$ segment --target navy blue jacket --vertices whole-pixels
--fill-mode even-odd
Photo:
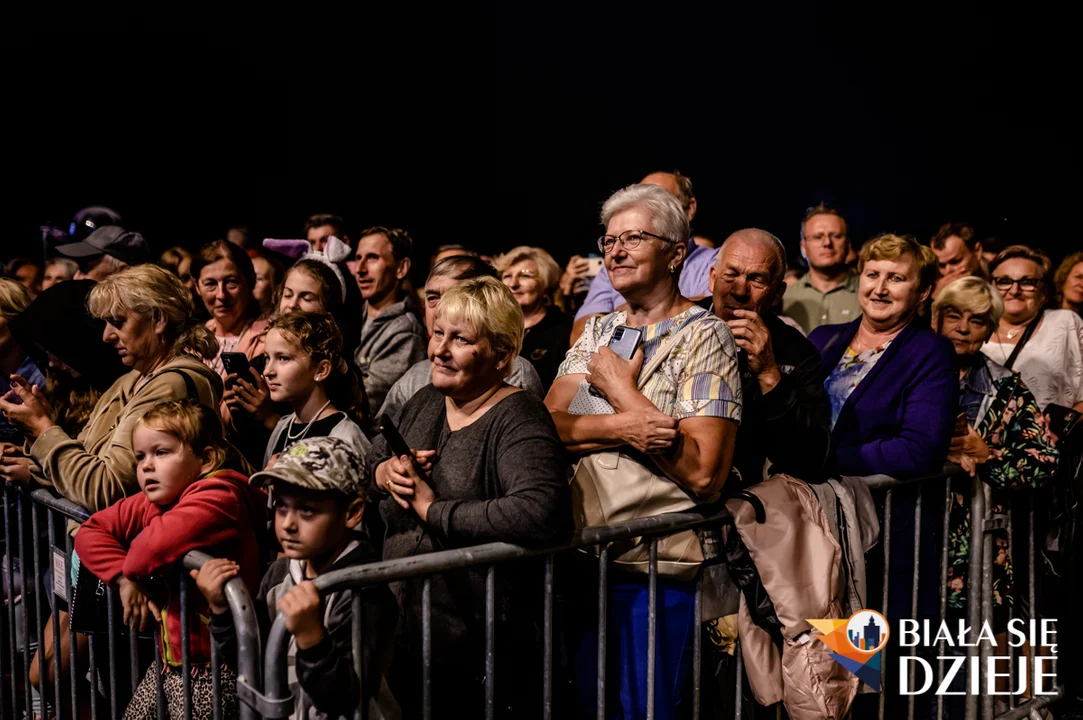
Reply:
[[[940,472],[945,460],[953,431],[959,393],[959,383],[956,356],[951,342],[934,331],[912,322],[898,334],[878,361],[848,398],[832,430],[832,446],[836,475],[860,475],[885,474],[899,479]],[[817,327],[808,338],[820,351],[822,359],[822,381],[832,372],[855,335],[861,322],[860,318],[849,323]]]

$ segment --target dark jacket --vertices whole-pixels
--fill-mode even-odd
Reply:
[[[570,346],[569,342],[573,324],[573,320],[554,306],[549,306],[543,319],[535,326],[525,329],[522,349],[520,355],[528,360],[538,372],[546,393],[555,379],[558,369]]]
[[[103,341],[104,322],[92,317],[86,309],[86,302],[90,291],[96,283],[90,280],[73,280],[56,284],[40,293],[26,310],[9,321],[10,330],[18,343],[40,369],[48,368],[48,352],[87,379],[91,387],[104,391],[129,370],[121,361],[115,348]]]
[[[289,675],[296,708],[306,707],[304,718],[352,718],[358,706],[362,685],[354,670],[352,647],[352,603],[354,590],[345,590],[323,597],[324,639],[318,644],[305,650],[295,649],[291,638],[291,653],[296,675]],[[396,627],[398,613],[394,600],[386,586],[378,585],[362,589],[362,667],[366,676],[363,684],[366,704],[371,703],[369,717],[393,716],[392,701],[382,689]],[[304,578],[303,562],[283,557],[273,562],[263,579],[254,604],[264,639],[278,613],[277,601]],[[334,563],[328,572],[373,562],[379,559],[368,537],[361,533],[353,533],[352,538],[357,544]],[[235,658],[236,648],[232,614],[211,616],[210,629],[215,641],[231,662]]]
[[[929,329],[919,327],[912,322],[897,335],[874,366],[847,399],[832,429],[833,474],[864,476],[883,473],[899,479],[939,472],[946,457],[953,430],[958,398],[958,375],[955,351],[950,341]],[[818,327],[808,338],[821,351],[821,383],[832,373],[855,335],[861,322],[860,318],[850,323]]]
[[[747,367],[747,355],[740,350],[738,356],[744,402],[742,419],[737,435],[733,465],[741,473],[744,486],[760,481],[766,460],[771,462],[770,473],[783,473],[811,482],[822,480],[831,443],[830,410],[821,375],[821,359],[816,347],[797,330],[770,314],[761,316],[770,333],[774,356],[781,373],[781,380],[767,395],[762,394],[757,379]]]

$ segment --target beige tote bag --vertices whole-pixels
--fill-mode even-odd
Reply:
[[[595,452],[583,457],[579,462],[571,482],[573,509],[577,529],[684,511],[717,498],[700,500],[664,475],[648,455],[626,446],[619,449]],[[694,579],[704,557],[696,533],[690,530],[658,539],[658,571],[660,575],[687,580]],[[649,541],[638,537],[614,543],[610,546],[616,567],[634,572],[649,573]],[[696,322],[687,323],[665,346],[659,348],[649,364],[641,370],[637,385],[640,390],[684,335]]]

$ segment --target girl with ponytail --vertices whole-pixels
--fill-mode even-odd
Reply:
[[[338,437],[348,443],[364,458],[371,447],[359,424],[363,408],[357,375],[344,358],[342,333],[330,314],[293,311],[275,319],[270,326],[266,340],[267,361],[263,374],[273,401],[290,405],[293,411],[280,419],[271,436],[263,459],[266,467],[278,454],[306,438],[324,436]]]

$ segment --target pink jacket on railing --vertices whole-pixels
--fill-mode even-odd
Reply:
[[[75,548],[82,564],[101,580],[114,584],[120,575],[145,585],[156,579],[165,583],[167,602],[162,614],[162,654],[168,664],[181,665],[181,634],[179,584],[187,573],[179,563],[191,550],[201,550],[215,557],[231,559],[241,565],[240,575],[253,598],[258,591],[260,560],[258,534],[265,525],[267,500],[265,492],[249,485],[246,477],[231,470],[221,470],[195,482],[186,489],[174,505],[164,508],[150,502],[143,493],[131,496],[112,506],[91,516],[75,538]],[[209,612],[204,598],[193,585],[188,595],[189,615],[190,658],[193,664],[209,662],[210,657]]]

